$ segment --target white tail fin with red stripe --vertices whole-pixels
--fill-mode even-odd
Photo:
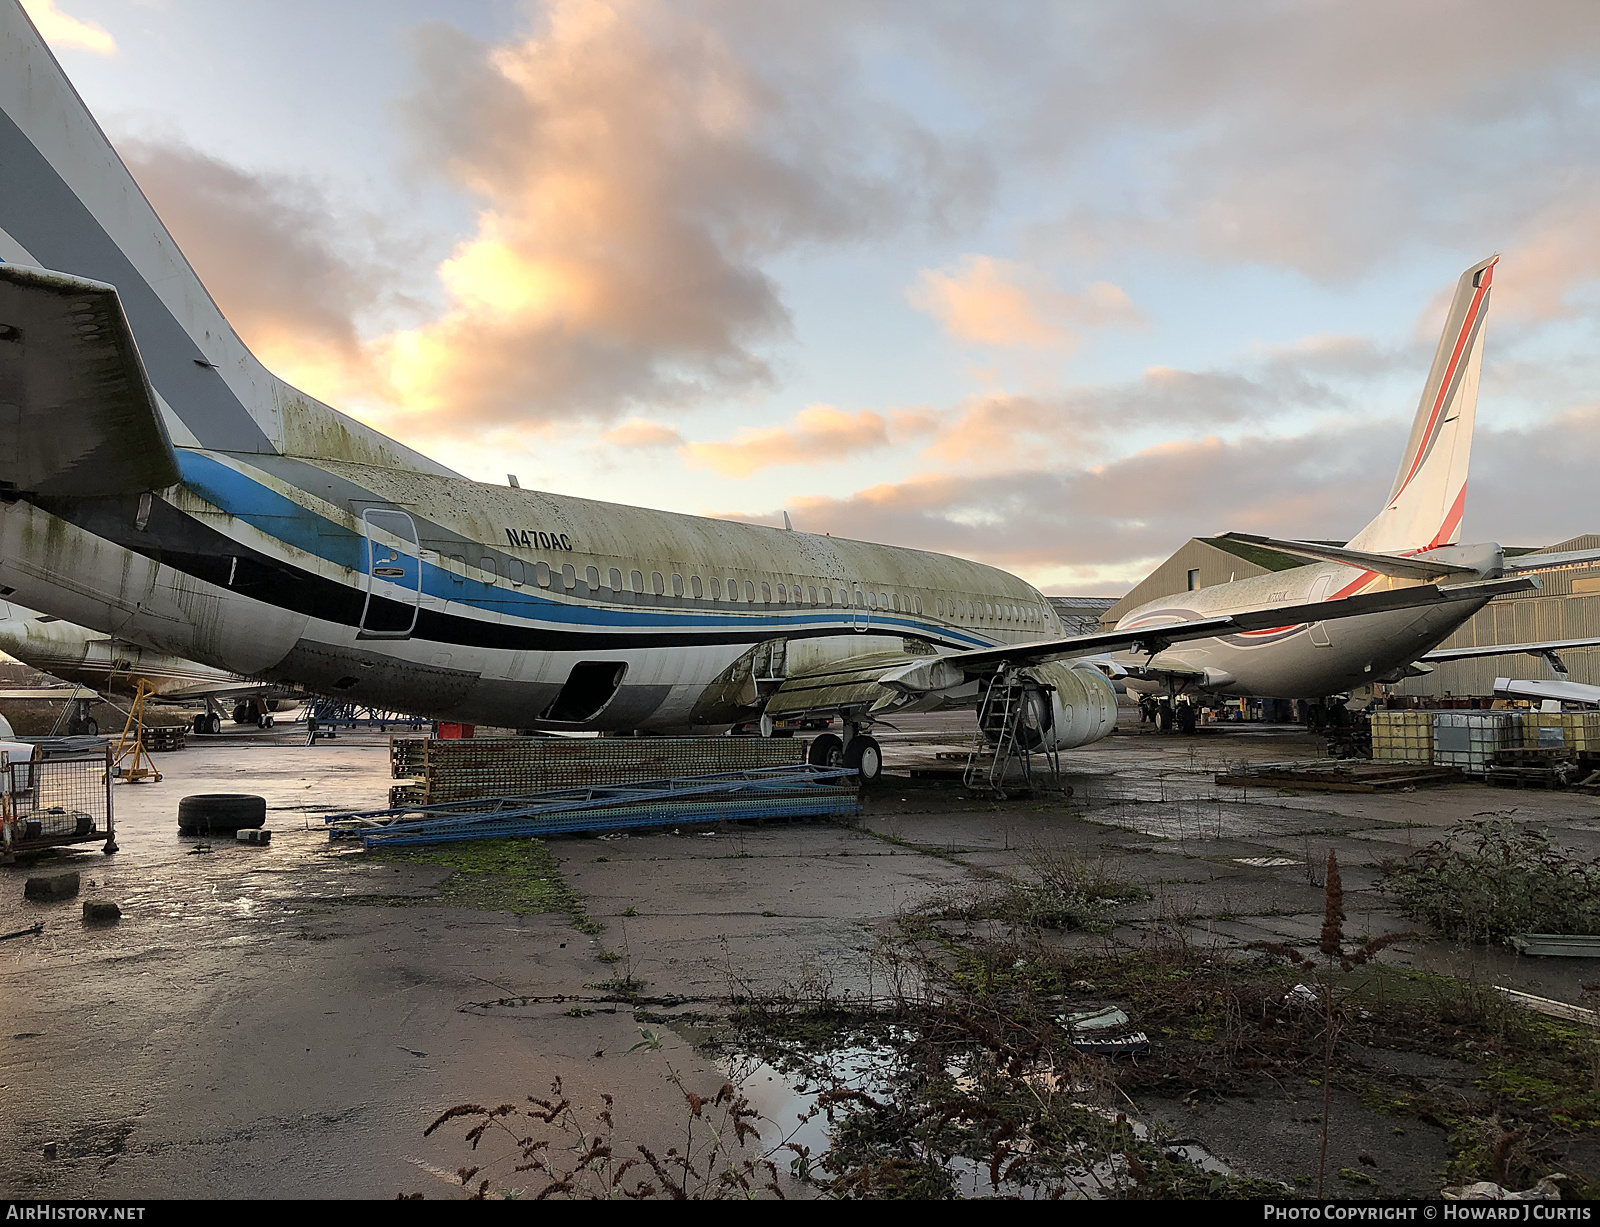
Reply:
[[[1468,269],[1459,280],[1396,480],[1382,512],[1348,543],[1350,548],[1375,552],[1414,552],[1458,542],[1464,505],[1483,347],[1483,333],[1496,255]]]

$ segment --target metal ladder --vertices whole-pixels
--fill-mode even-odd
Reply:
[[[1039,695],[1047,704],[1051,688],[1021,678],[1010,670],[1002,669],[990,678],[978,711],[978,730],[963,775],[963,784],[972,790],[984,785],[1000,797],[1006,797],[1005,778],[1013,762],[1021,763],[1023,790],[1033,790],[1033,754],[1043,754],[1053,783],[1059,782],[1059,757],[1053,743],[1048,742],[1037,749],[1032,748],[1024,724],[1032,695]]]

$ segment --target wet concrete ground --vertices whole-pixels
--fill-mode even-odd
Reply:
[[[381,862],[326,840],[321,813],[385,804],[389,782],[386,739],[349,736],[308,750],[288,734],[242,734],[159,757],[164,781],[116,788],[119,853],[107,858],[92,844],[43,868],[78,867],[86,884],[81,899],[43,904],[22,900],[25,867],[0,868],[0,933],[44,920],[43,935],[0,942],[0,1191],[28,1197],[451,1195],[441,1176],[469,1158],[456,1133],[421,1134],[440,1109],[462,1101],[495,1103],[544,1092],[556,1075],[579,1103],[616,1095],[618,1135],[664,1148],[677,1140],[685,1114],[669,1073],[713,1090],[722,1074],[692,1048],[694,1029],[648,1024],[660,1045],[644,1042],[633,1007],[603,1002],[605,981],[624,973],[644,982],[650,1016],[719,1012],[731,991],[770,991],[808,979],[859,992],[881,989],[887,969],[872,953],[894,912],[1050,849],[1073,848],[1150,887],[1153,899],[1112,940],[1137,943],[1158,923],[1183,925],[1198,943],[1312,937],[1321,924],[1322,895],[1305,866],[1339,850],[1352,933],[1412,929],[1370,891],[1378,860],[1414,849],[1473,812],[1509,809],[1550,824],[1565,844],[1600,851],[1600,799],[1456,785],[1396,795],[1261,793],[1217,788],[1211,776],[1228,762],[1314,758],[1320,747],[1291,730],[1222,729],[1186,739],[1142,734],[1135,729],[1065,757],[1071,799],[991,801],[947,780],[890,779],[870,797],[861,826],[802,825],[551,841],[564,875],[605,931],[586,937],[563,915],[520,916],[430,904],[448,869]],[[1386,957],[1571,1001],[1596,969],[1586,960],[1544,960],[1417,939]],[[201,791],[251,791],[267,796],[273,843],[265,848],[177,835],[177,799]],[[964,720],[934,716],[883,738],[891,773],[963,747]],[[115,927],[85,928],[80,901],[95,896],[120,902],[125,918]],[[1212,1148],[1248,1170],[1291,1161],[1261,1145]],[[1296,1146],[1288,1116],[1271,1146]],[[1239,863],[1264,856],[1297,862],[1271,868]],[[1219,1137],[1260,1133],[1215,1123]],[[495,1005],[522,996],[568,1000]],[[1176,1120],[1205,1137],[1204,1120]]]

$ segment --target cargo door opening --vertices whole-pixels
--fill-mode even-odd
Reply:
[[[626,662],[580,662],[574,666],[558,697],[542,714],[542,719],[554,722],[580,723],[598,716],[619,689],[627,669]]]

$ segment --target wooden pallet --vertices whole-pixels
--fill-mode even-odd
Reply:
[[[185,749],[188,730],[186,726],[147,726],[143,730],[141,736],[145,749],[151,752],[165,752]]]
[[[1330,760],[1303,763],[1240,764],[1214,776],[1217,784],[1245,788],[1273,787],[1322,791],[1379,792],[1451,782],[1461,777],[1455,768],[1377,763],[1361,760]]]

